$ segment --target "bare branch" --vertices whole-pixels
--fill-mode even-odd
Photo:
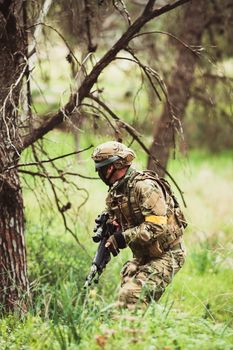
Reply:
[[[162,100],[160,95],[157,89],[154,84],[153,79],[152,81],[151,74],[154,78],[155,77],[159,84],[166,97],[167,97],[166,91],[164,90],[162,85],[161,83],[162,79],[160,77],[158,80],[159,74],[152,69],[152,68],[147,66],[142,63],[141,62],[134,53],[132,49],[128,48],[127,47],[127,51],[132,55],[134,59],[133,61],[140,66],[144,73],[147,77],[152,87],[152,88],[159,99],[160,101]]]
[[[179,43],[183,45],[184,47],[188,49],[194,54],[198,56],[203,49],[202,47],[194,47],[186,43],[180,39],[176,36],[171,33],[163,31],[151,31],[149,32],[145,32],[136,34],[133,38],[133,39],[141,36],[152,34],[161,34],[166,35],[174,39]]]
[[[179,128],[182,129],[180,123],[179,118],[177,118],[174,112],[173,106],[169,98],[167,87],[163,80],[160,76],[155,70],[150,67],[143,64],[140,61],[131,49],[128,48],[127,51],[132,55],[135,60],[135,64],[136,63],[141,67],[148,79],[152,87],[152,88],[160,100],[161,100],[161,98],[157,89],[156,88],[152,79],[152,77],[155,78],[159,85],[166,99],[166,101],[169,113],[169,116],[171,120],[172,126],[176,126],[174,125],[177,124],[181,127]]]
[[[70,156],[78,154],[88,150],[94,146],[92,145],[90,145],[90,146],[86,148],[79,151],[77,151],[67,154],[53,158],[54,159],[49,159],[36,162],[24,163],[20,163],[10,166],[2,172],[4,172],[9,171],[15,168],[21,167],[25,167],[29,166],[38,165],[46,163],[52,163],[52,162],[57,160],[60,159]]]
[[[24,138],[22,143],[21,150],[25,149],[27,147],[43,136],[59,124],[63,122],[65,118],[71,114],[82,102],[85,97],[87,97],[102,71],[114,60],[118,52],[127,47],[129,42],[133,38],[135,34],[139,32],[144,25],[151,20],[184,4],[191,0],[178,0],[173,3],[152,11],[148,13],[140,15],[135,21],[121,37],[101,59],[97,63],[93,68],[89,75],[86,76],[82,84],[78,90],[76,94],[72,95],[66,105],[54,115],[45,121],[38,127],[34,129],[31,133]],[[153,1],[149,1],[150,5],[150,7]]]
[[[42,173],[25,170],[19,169],[19,173],[27,174],[29,175],[36,176],[44,178],[48,178],[49,177],[51,179],[58,179],[63,181],[64,176],[75,176],[80,177],[85,179],[94,180],[99,180],[99,177],[92,177],[83,175],[78,173],[68,172],[61,172],[59,176],[49,175],[51,174],[46,173]],[[1,173],[0,175],[1,177]]]
[[[62,217],[65,229],[70,233],[75,240],[78,245],[85,251],[87,255],[89,255],[86,249],[80,241],[74,231],[68,226],[65,212],[71,208],[71,204],[68,200],[66,204],[62,204],[60,197],[58,195],[57,190],[59,190],[53,182],[51,178],[48,176],[45,168],[43,164],[39,159],[36,152],[34,147],[32,148],[34,157],[39,168],[41,168],[47,179],[51,187],[54,197],[57,208]],[[88,195],[88,193],[86,189],[80,189],[86,192]],[[60,180],[67,181],[64,177]],[[88,197],[87,195],[87,197],[83,204],[85,203]],[[79,187],[78,190],[80,190]]]
[[[123,0],[114,0],[113,3],[114,7],[118,10],[123,17],[126,17],[128,24],[131,25],[131,18],[129,13]]]
[[[37,23],[27,28],[28,29],[29,29],[36,26],[43,26],[52,30],[56,32],[58,35],[63,41],[66,46],[68,51],[69,51],[69,55],[74,58],[74,59],[80,67],[81,65],[81,64],[76,57],[73,51],[67,41],[64,37],[57,29],[52,26],[42,22],[38,23]],[[29,57],[33,55],[36,52],[35,49],[31,50],[28,56]]]
[[[161,15],[174,9],[190,1],[191,0],[177,0],[170,4],[168,4],[160,8],[155,10],[150,13],[151,14],[150,17],[151,17],[150,20]]]
[[[140,133],[130,125],[124,121],[121,120],[106,104],[98,98],[96,97],[92,94],[91,93],[88,97],[90,98],[99,104],[103,109],[107,111],[112,118],[116,121],[120,123],[120,125],[126,129],[129,133],[131,135],[135,137],[135,135],[140,136]]]
[[[154,5],[156,1],[157,0],[149,0],[146,6],[145,7],[144,12],[143,10],[143,15],[145,15],[152,12]]]
[[[94,105],[89,104],[85,103],[82,103],[81,106],[86,106],[96,110],[99,113],[103,115],[103,116],[107,121],[114,131],[115,132],[116,132],[116,128],[115,127],[104,112]]]

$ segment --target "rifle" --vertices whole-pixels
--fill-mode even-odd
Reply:
[[[99,278],[107,264],[111,259],[109,250],[105,246],[107,240],[113,232],[112,225],[107,222],[109,218],[109,213],[105,212],[100,214],[95,221],[96,222],[96,226],[94,229],[95,234],[92,238],[95,243],[99,242],[99,246],[93,259],[91,268],[89,273],[86,278],[85,284],[84,285],[84,289],[91,285],[92,281],[98,284]]]

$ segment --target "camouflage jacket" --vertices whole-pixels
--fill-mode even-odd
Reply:
[[[122,229],[126,242],[131,249],[135,257],[140,258],[148,257],[151,258],[160,256],[173,245],[179,242],[182,235],[185,224],[184,218],[176,200],[172,192],[169,193],[170,186],[165,181],[158,178],[156,174],[148,171],[142,172],[129,168],[124,178],[113,184],[109,191],[106,201],[108,211],[110,215],[110,220],[114,220],[118,222]]]

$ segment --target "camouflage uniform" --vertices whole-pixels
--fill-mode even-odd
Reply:
[[[146,304],[152,299],[158,300],[164,291],[166,286],[172,281],[173,277],[182,266],[184,262],[185,254],[181,239],[185,222],[180,209],[175,198],[170,190],[170,186],[163,180],[160,180],[154,173],[147,171],[143,173],[130,168],[124,178],[114,183],[110,188],[106,201],[107,207],[111,220],[115,220],[120,224],[127,244],[133,252],[133,259],[125,264],[121,273],[122,281],[119,296],[119,301],[129,307],[136,304],[139,300]]]

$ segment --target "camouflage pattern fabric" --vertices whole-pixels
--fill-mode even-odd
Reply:
[[[158,301],[168,285],[172,280],[175,274],[177,273],[184,263],[185,257],[184,248],[179,250],[166,252],[161,258],[152,259],[145,263],[135,258],[131,261],[128,261],[124,266],[121,273],[122,281],[119,293],[119,299],[120,305],[132,308],[136,305],[147,305],[152,300]]]
[[[145,304],[151,298],[158,300],[164,291],[166,286],[170,283],[176,272],[180,269],[184,262],[184,249],[180,246],[178,250],[172,250],[172,244],[176,247],[178,242],[181,242],[181,237],[183,233],[183,228],[176,212],[179,208],[175,208],[175,203],[171,196],[166,194],[156,180],[155,175],[136,171],[130,168],[125,177],[111,187],[106,200],[107,207],[111,220],[115,220],[120,224],[127,244],[133,252],[134,259],[126,264],[122,271],[122,282],[119,299],[122,302],[126,305],[131,305],[136,303],[140,298]],[[155,217],[166,218],[166,224],[161,224],[145,221],[145,217]]]

